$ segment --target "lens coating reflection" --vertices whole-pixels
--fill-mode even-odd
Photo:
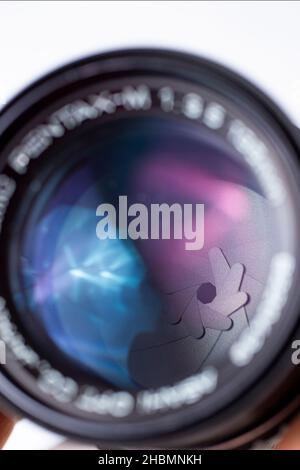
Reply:
[[[68,168],[58,179],[50,176],[36,200],[32,212],[24,228],[21,246],[22,269],[20,279],[21,288],[16,290],[14,296],[26,325],[26,315],[30,315],[59,351],[84,369],[118,387],[132,389],[171,384],[199,371],[205,364],[223,364],[227,350],[239,333],[249,325],[264,287],[271,257],[279,242],[274,231],[274,215],[251,172],[221,139],[214,138],[196,126],[158,118],[130,119],[114,122],[75,142],[71,150],[59,149],[55,157],[65,161]],[[103,202],[118,206],[118,195],[128,195],[128,203],[159,204],[205,204],[204,248],[197,251],[186,251],[185,240],[99,240],[96,236],[96,208]],[[75,162],[69,169],[69,161]]]

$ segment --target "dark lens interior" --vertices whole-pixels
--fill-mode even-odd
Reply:
[[[46,337],[60,353],[83,369],[118,387],[129,389],[152,387],[174,383],[200,370],[205,364],[222,365],[227,350],[243,329],[248,328],[264,287],[272,255],[280,244],[280,233],[276,229],[273,211],[249,168],[221,138],[192,123],[156,117],[133,117],[114,121],[72,137],[72,144],[59,143],[50,150],[49,161],[55,161],[55,171],[50,165],[44,176],[36,181],[35,194],[22,229],[22,238],[18,249],[21,261],[21,273],[13,291],[24,325],[33,320],[41,342]],[[151,204],[204,204],[204,247],[200,250],[186,251],[186,239],[130,240],[111,239],[99,240],[96,235],[96,209],[100,203],[110,203],[117,207],[120,194],[128,196],[128,204],[141,203],[150,208]]]

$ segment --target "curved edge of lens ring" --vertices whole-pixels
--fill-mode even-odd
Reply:
[[[262,107],[270,116],[270,120],[277,124],[278,128],[289,142],[291,147],[299,156],[299,133],[280,109],[260,91],[246,80],[224,67],[207,60],[183,53],[148,49],[137,49],[112,52],[95,56],[72,63],[48,75],[32,85],[15,98],[3,108],[0,114],[0,140],[10,138],[22,124],[27,114],[31,116],[36,108],[51,100],[52,94],[61,93],[67,88],[76,86],[91,79],[100,74],[122,71],[129,71],[133,68],[150,71],[154,69],[161,72],[172,73],[180,78],[192,75],[196,78],[197,73],[201,70],[221,83],[227,80],[229,87],[236,87],[237,93],[255,100],[255,104]],[[278,370],[282,372],[284,361],[278,360],[257,385],[253,386],[247,395],[222,412],[212,419],[204,420],[200,427],[195,423],[173,433],[172,426],[159,437],[151,439],[151,429],[149,429],[148,437],[142,436],[141,442],[138,437],[131,436],[127,444],[147,443],[150,447],[154,445],[176,446],[181,445],[196,445],[201,442],[205,446],[210,445],[210,441],[215,444],[222,441],[227,434],[234,436],[236,432],[240,432],[247,422],[247,412],[245,408],[254,396],[259,403],[255,405],[256,413],[260,409],[263,402],[267,402],[270,394],[270,390],[277,382]],[[5,401],[21,412],[33,418],[41,424],[46,425],[56,431],[63,432],[71,436],[95,440],[101,438],[95,433],[91,433],[83,422],[64,416],[33,400],[3,377],[3,381],[0,385],[5,395]],[[285,371],[287,375],[277,389],[290,389],[294,388],[288,386],[289,381],[295,382],[289,371]],[[234,414],[231,429],[225,430],[221,424],[222,420],[226,417],[231,419]],[[190,69],[178,72],[178,64],[184,64]],[[111,435],[107,441],[102,433],[102,442],[110,442],[115,438]],[[120,435],[116,432],[115,439],[125,441]],[[297,337],[297,333],[291,331],[291,337]],[[217,437],[215,430],[218,424],[219,432]],[[294,369],[292,375],[300,376]],[[103,64],[109,64],[106,70]],[[205,432],[201,432],[201,427],[205,428]],[[278,357],[282,357],[279,350]],[[287,395],[286,399],[292,398]]]

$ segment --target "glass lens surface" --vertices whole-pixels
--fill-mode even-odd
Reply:
[[[264,288],[272,256],[281,244],[274,213],[252,171],[224,140],[193,124],[159,117],[133,117],[108,123],[72,139],[72,145],[53,147],[56,162],[61,162],[59,171],[49,168],[45,173],[43,182],[38,186],[23,227],[20,248],[21,266],[18,289],[14,289],[14,299],[23,315],[24,324],[32,324],[38,333],[36,341],[47,341],[64,357],[85,370],[117,387],[128,389],[153,388],[174,383],[200,371],[204,365],[222,365],[229,347],[242,331],[248,328]],[[109,204],[116,208],[115,229],[119,233],[120,196],[126,196],[127,209],[141,203],[148,211],[142,227],[127,210],[127,227],[132,222],[133,233],[144,233],[139,237],[121,237],[98,239],[96,229],[101,218],[95,213],[100,204]],[[170,237],[151,236],[152,207],[159,204],[180,205],[183,237],[174,237],[175,222],[170,215]],[[196,213],[196,204],[204,206],[204,226]]]

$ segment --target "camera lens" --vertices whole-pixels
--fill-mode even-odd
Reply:
[[[75,141],[70,147],[54,151],[62,166],[58,176],[57,169],[44,175],[45,182],[36,181],[30,204],[31,209],[24,211],[24,219],[16,222],[15,234],[18,238],[20,225],[22,232],[10,255],[10,273],[13,297],[22,318],[30,316],[41,344],[49,339],[67,356],[117,386],[126,388],[153,387],[172,384],[198,371],[208,353],[213,353],[210,363],[221,362],[223,350],[248,323],[255,307],[254,298],[259,297],[267,274],[266,269],[280,242],[280,235],[268,244],[275,223],[265,204],[265,199],[253,175],[222,142],[212,140],[195,126],[155,117],[131,118],[110,124]],[[149,211],[152,204],[169,203],[195,204],[200,200],[205,206],[205,248],[187,252],[184,239],[98,240],[95,233],[96,220],[95,210],[101,202],[118,205],[119,194],[128,196],[128,205],[142,202]],[[200,315],[213,316],[208,306],[216,297],[216,279],[211,271],[210,252],[216,251],[216,264],[242,262],[237,278],[232,277],[232,295],[236,296],[242,283],[243,293],[239,293],[224,327],[215,319],[215,329],[205,334]],[[268,247],[259,266],[253,266],[251,282],[243,271],[246,263],[250,273],[253,252],[260,250],[262,243]],[[250,290],[254,300],[246,307]],[[21,260],[17,277],[14,266]],[[232,302],[230,294],[223,302]],[[238,254],[241,250],[250,254]]]
[[[291,359],[291,345],[299,332],[299,141],[296,130],[278,108],[251,84],[219,65],[181,53],[147,50],[130,50],[98,55],[67,66],[36,82],[5,107],[0,116],[0,260],[0,337],[7,347],[6,362],[1,369],[0,391],[7,404],[54,430],[98,443],[136,447],[242,447],[274,430],[297,409],[297,380],[300,374]]]

